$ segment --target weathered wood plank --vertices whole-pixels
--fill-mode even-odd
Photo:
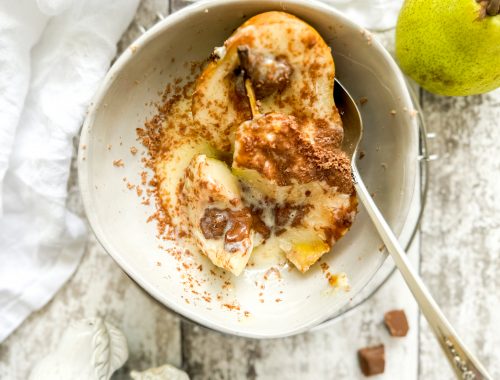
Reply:
[[[174,12],[196,1],[197,0],[170,0],[171,8],[171,12]]]
[[[385,344],[387,361],[385,374],[376,378],[381,379],[398,379],[417,380],[418,346],[418,313],[417,306],[399,274],[395,274],[390,280],[378,293],[355,312],[336,324],[319,331],[299,335],[291,338],[259,341],[226,336],[185,323],[182,324],[183,358],[183,365],[193,380],[212,379],[258,379],[263,380],[285,379],[289,380],[326,379],[365,379],[358,368],[356,350],[364,346],[381,343]],[[391,338],[382,323],[384,312],[394,308],[403,308],[407,312],[411,333],[405,338]],[[414,246],[411,254],[416,264],[418,257],[418,246]]]
[[[122,37],[118,44],[118,53],[121,53],[125,49],[137,38],[142,34],[139,28],[141,26],[147,30],[157,22],[158,22],[158,14],[165,16],[170,13],[170,7],[169,0],[141,0],[140,4],[133,22],[131,24],[126,32]]]
[[[424,112],[430,128],[437,133],[435,151],[442,157],[432,164],[429,197],[422,230],[422,251],[421,266],[422,276],[446,314],[463,338],[485,363],[494,378],[500,378],[500,364],[498,351],[500,344],[500,225],[500,89],[489,94],[460,98],[448,98],[424,93],[423,102]],[[441,355],[438,346],[424,322],[421,337],[420,379],[438,378],[443,379],[452,378],[448,365],[442,360],[435,360]]]

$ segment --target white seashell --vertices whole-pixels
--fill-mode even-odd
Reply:
[[[130,375],[135,380],[189,380],[189,376],[184,371],[180,370],[173,366],[167,364],[160,367],[152,368],[142,372],[132,371]]]
[[[86,319],[71,323],[63,335],[56,350],[45,357],[35,366],[30,375],[29,380],[108,380],[114,372],[124,364],[128,357],[128,351],[126,339],[122,332],[114,326],[100,318]]]

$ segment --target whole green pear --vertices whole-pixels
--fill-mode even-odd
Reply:
[[[459,96],[485,93],[500,86],[500,0],[485,0],[478,2],[474,0],[406,0],[400,12],[396,29],[396,57],[403,71],[428,91],[449,96]]]

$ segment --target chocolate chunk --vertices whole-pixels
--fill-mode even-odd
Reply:
[[[358,350],[358,357],[360,368],[365,376],[370,376],[383,373],[385,368],[385,357],[384,344],[375,346],[362,348],[363,349]]]
[[[387,328],[391,336],[402,337],[406,336],[409,328],[406,316],[404,310],[392,310],[384,314],[384,321]]]
[[[232,243],[239,242],[247,238],[250,234],[250,230],[252,221],[252,217],[249,209],[244,209],[237,211],[227,210],[229,226],[225,236],[225,243]]]
[[[254,88],[257,99],[262,99],[272,94],[277,91],[281,91],[285,89],[289,83],[293,70],[285,57],[275,57],[271,55],[260,54],[252,50],[246,45],[242,45],[238,47],[238,54],[241,67],[249,77]]]
[[[226,244],[239,242],[249,237],[252,220],[249,208],[235,211],[229,209],[207,208],[200,220],[200,228],[203,234],[206,239],[217,239],[223,236]]]
[[[276,226],[281,227],[287,225],[290,219],[293,210],[292,206],[286,203],[281,207],[277,206],[274,210],[275,218],[275,222]]]
[[[215,208],[207,208],[205,211],[203,216],[200,220],[200,227],[205,238],[208,239],[216,239],[222,237],[225,229],[228,222],[228,216],[226,210],[222,210]]]
[[[263,210],[261,209],[253,209],[252,212],[252,228],[257,232],[261,234],[264,239],[268,239],[270,237],[271,231],[269,227],[265,224],[261,217],[262,215]]]

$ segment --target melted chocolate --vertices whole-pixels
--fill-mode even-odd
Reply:
[[[241,67],[249,77],[252,83],[257,99],[261,99],[271,95],[278,91],[282,91],[288,86],[293,70],[285,57],[277,57],[270,55],[260,54],[252,50],[246,45],[242,45],[238,47],[238,54]]]

